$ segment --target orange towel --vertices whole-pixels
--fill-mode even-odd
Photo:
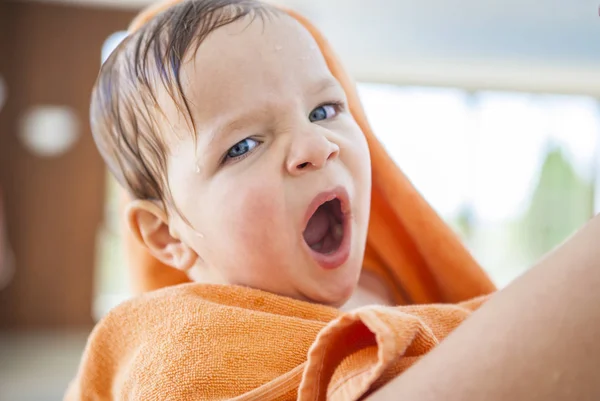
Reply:
[[[370,220],[364,264],[364,268],[376,273],[388,284],[398,304],[445,302],[457,302],[494,291],[495,287],[477,263],[452,231],[416,190],[390,157],[378,140],[370,127],[353,83],[342,67],[327,41],[309,21],[291,10],[285,10],[295,18],[312,34],[324,55],[330,70],[343,87],[347,95],[350,111],[368,140],[372,162],[372,186]],[[127,259],[135,291],[139,293],[189,281],[183,273],[164,265],[149,254],[128,231],[124,229]],[[169,0],[150,7],[132,22],[129,31],[134,31],[158,13],[180,0]]]
[[[192,283],[172,286],[187,281],[183,275],[157,261],[130,237],[126,238],[131,269],[139,291],[146,293],[115,308],[94,329],[84,353],[79,371],[67,394],[66,400],[107,400],[111,399],[154,400],[170,399],[185,400],[357,400],[399,374],[432,348],[484,301],[487,297],[473,298],[495,291],[494,286],[451,230],[417,192],[387,154],[370,129],[355,88],[325,40],[309,22],[290,11],[314,36],[332,72],[346,90],[351,112],[367,138],[372,158],[373,183],[371,216],[364,268],[379,274],[396,294],[398,304],[431,304],[393,307],[371,306],[345,313],[329,307],[306,303],[247,288]],[[151,8],[132,24],[133,31],[170,2]]]
[[[246,400],[353,401],[378,388],[413,364],[417,359],[435,346],[486,299],[482,297],[457,305],[425,305],[394,307],[370,306],[343,314],[334,308],[302,302],[247,288],[196,284],[185,284],[145,294],[116,308],[96,327],[89,340],[78,376],[68,391],[66,401],[85,400]]]

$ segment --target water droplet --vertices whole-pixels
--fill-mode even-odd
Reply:
[[[196,165],[195,171],[196,173],[200,173],[200,166],[198,165]]]
[[[276,45],[275,47],[275,51],[281,51],[283,47],[280,45]]]
[[[199,237],[203,239],[204,237],[205,236],[201,233],[197,231],[194,231],[195,234]]]

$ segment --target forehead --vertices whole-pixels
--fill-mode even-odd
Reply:
[[[286,15],[278,14],[263,18],[246,18],[220,28],[209,35],[190,60],[183,64],[181,74],[186,96],[193,105],[194,113],[196,118],[208,117],[227,108],[255,103],[261,98],[277,97],[281,101],[284,96],[292,97],[304,92],[331,75],[320,50],[310,33],[294,19]]]

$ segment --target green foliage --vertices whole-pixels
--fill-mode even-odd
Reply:
[[[584,224],[589,219],[593,212],[593,188],[592,184],[579,177],[559,146],[549,150],[542,165],[537,185],[533,193],[528,211],[523,221],[526,244],[531,257],[535,260],[549,251],[562,242]]]

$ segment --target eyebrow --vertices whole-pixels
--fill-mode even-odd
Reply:
[[[331,77],[327,77],[322,79],[315,84],[311,85],[312,89],[309,94],[315,95],[319,94],[333,88],[338,89],[343,89],[339,83],[335,78]]]
[[[208,133],[209,137],[207,143],[207,147],[210,147],[214,145],[214,143],[226,133],[230,133],[233,131],[244,128],[247,124],[247,121],[255,119],[251,112],[246,112],[228,119],[222,123],[218,124]]]

